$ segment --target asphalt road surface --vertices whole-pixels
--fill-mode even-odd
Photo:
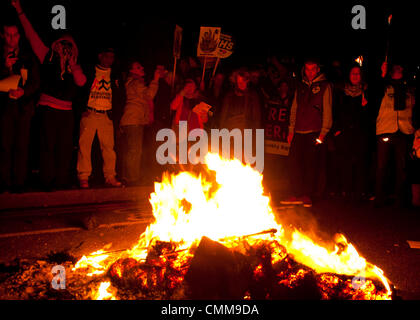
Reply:
[[[15,259],[44,259],[51,253],[64,251],[78,258],[84,255],[98,250],[111,243],[110,250],[119,250],[131,248],[153,218],[150,205],[146,199],[140,202],[129,202],[41,209],[2,211],[0,215],[0,264],[9,262]],[[407,241],[420,241],[420,208],[415,209],[397,210],[390,208],[376,209],[369,203],[357,204],[340,199],[321,201],[309,209],[297,206],[288,208],[272,205],[284,225],[292,225],[312,233],[320,239],[329,240],[338,232],[343,233],[347,238],[367,260],[383,269],[386,275],[396,287],[400,296],[404,299],[420,299],[420,249],[411,248]]]

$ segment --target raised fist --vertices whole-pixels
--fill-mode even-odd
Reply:
[[[161,77],[162,71],[160,69],[156,69],[154,75],[154,80],[159,80]]]
[[[21,13],[22,12],[22,8],[21,5],[20,0],[11,0],[11,5],[15,8],[18,13]]]

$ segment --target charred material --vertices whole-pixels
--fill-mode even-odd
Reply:
[[[87,269],[73,269],[74,264],[71,256],[62,252],[48,255],[47,261],[24,262],[20,261],[8,266],[0,266],[0,297],[7,299],[96,299],[99,283],[111,281],[116,299],[157,299],[174,300],[178,299],[229,300],[251,299],[256,300],[268,299],[273,300],[313,300],[328,299],[367,300],[388,298],[386,289],[379,279],[363,279],[359,289],[352,276],[329,273],[319,273],[295,260],[281,243],[275,240],[265,239],[255,239],[248,237],[236,237],[225,239],[222,243],[203,237],[198,245],[194,244],[186,250],[180,250],[177,243],[153,241],[148,249],[148,254],[145,260],[138,260],[128,257],[121,258],[112,263],[107,273],[94,276],[86,276]],[[61,292],[55,292],[51,287],[51,268],[60,260],[67,271],[67,289]],[[398,299],[395,288],[391,285],[393,299]]]
[[[212,300],[219,299],[243,299],[245,293],[249,287],[252,280],[252,269],[248,258],[239,252],[231,250],[219,243],[211,240],[203,236],[192,260],[188,271],[185,276],[185,280],[187,287],[187,297],[190,299]]]
[[[175,266],[175,264],[178,254],[173,243],[157,241],[150,248],[145,262],[141,262],[131,258],[122,258],[113,263],[109,269],[108,274],[113,285],[122,290],[136,293],[140,292],[145,295],[151,297],[159,296],[166,299],[170,298],[183,281],[186,269],[183,265]]]

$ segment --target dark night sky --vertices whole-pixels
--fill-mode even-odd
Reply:
[[[237,40],[235,54],[224,63],[260,62],[270,53],[294,56],[298,58],[308,55],[316,55],[326,60],[336,58],[349,60],[360,54],[366,55],[377,64],[383,59],[385,49],[386,21],[389,12],[393,12],[392,48],[395,55],[404,54],[407,61],[418,64],[419,49],[414,48],[420,24],[414,4],[404,4],[400,1],[394,1],[391,6],[383,2],[351,1],[344,3],[340,1],[331,2],[311,1],[257,1],[193,2],[177,1],[176,5],[169,5],[165,2],[121,0],[115,1],[83,0],[47,0],[37,1],[21,0],[24,8],[36,28],[44,39],[52,39],[54,34],[50,25],[52,16],[51,9],[53,5],[62,4],[67,8],[67,27],[79,42],[82,60],[88,61],[94,57],[95,48],[100,45],[115,45],[123,58],[132,55],[137,55],[150,64],[160,63],[171,64],[173,32],[176,23],[184,28],[182,49],[184,55],[195,55],[200,25],[217,26],[222,27],[222,32],[230,34]],[[352,30],[351,25],[351,8],[356,4],[363,4],[367,11],[367,30]],[[10,14],[8,1],[2,0],[1,15]]]

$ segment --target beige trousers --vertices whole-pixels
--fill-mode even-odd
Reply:
[[[101,149],[103,161],[103,172],[105,179],[111,179],[115,177],[116,155],[114,149],[114,132],[113,123],[109,118],[106,113],[97,113],[93,111],[85,111],[82,115],[80,126],[79,146],[77,168],[79,180],[88,180],[92,172],[91,155],[92,144],[96,133],[97,133]]]

